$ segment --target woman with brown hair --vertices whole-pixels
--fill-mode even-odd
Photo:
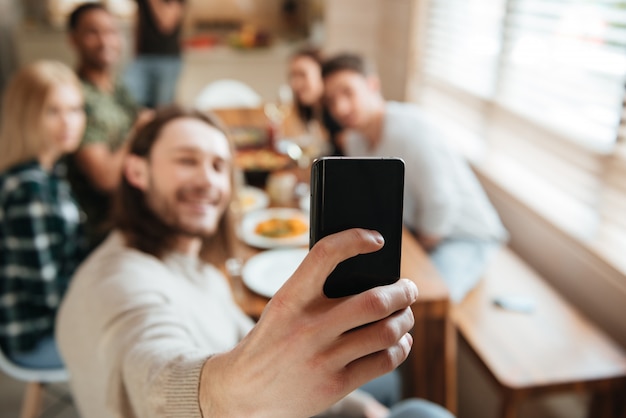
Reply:
[[[20,70],[9,83],[3,101],[0,137],[0,346],[11,360],[25,367],[44,368],[57,368],[62,366],[53,337],[54,318],[71,276],[87,251],[79,208],[73,198],[62,168],[58,163],[61,157],[75,150],[83,133],[85,122],[83,99],[79,82],[73,71],[63,64],[53,61],[39,61]]]
[[[288,65],[288,77],[289,85],[293,93],[294,101],[298,117],[309,131],[321,127],[329,143],[327,154],[339,156],[343,155],[340,135],[342,128],[331,116],[323,102],[324,85],[321,75],[321,68],[323,59],[319,50],[312,48],[304,48],[291,55]]]

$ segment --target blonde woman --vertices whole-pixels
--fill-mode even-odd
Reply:
[[[10,82],[5,93],[0,124],[0,349],[16,363],[26,367],[43,368],[56,368],[62,366],[53,337],[54,317],[69,280],[86,251],[80,212],[63,177],[62,168],[58,163],[62,156],[75,150],[82,136],[85,124],[81,87],[73,71],[63,64],[53,61],[39,61],[21,69]]]

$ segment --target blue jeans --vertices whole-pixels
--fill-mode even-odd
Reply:
[[[434,403],[420,399],[410,399],[401,402],[393,406],[390,410],[389,418],[455,418],[452,414],[444,408]]]
[[[402,394],[401,391],[401,380],[400,373],[396,370],[381,376],[361,386],[360,389],[372,395],[377,401],[386,406],[390,407],[395,404],[400,400]]]
[[[8,357],[16,364],[26,368],[43,369],[54,369],[63,368],[64,365],[59,353],[55,340],[53,336],[48,336],[38,342],[38,343],[34,349],[27,352],[13,353]]]
[[[370,394],[380,403],[390,408],[390,413],[389,418],[453,418],[452,414],[442,407],[438,405],[428,401],[420,399],[411,399],[400,401],[401,395],[401,379],[400,374],[396,369],[361,386],[360,389]]]
[[[124,80],[125,84],[135,99],[140,105],[151,108],[167,105],[173,103],[178,79],[182,69],[182,62],[179,56],[155,55],[139,55],[135,59],[128,67],[124,76]]]
[[[473,239],[446,239],[439,244],[429,255],[431,260],[448,286],[450,293],[451,300],[456,303],[461,301],[470,290],[474,288],[484,273],[489,262],[497,250],[500,246],[499,242]]]

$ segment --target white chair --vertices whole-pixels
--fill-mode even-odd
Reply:
[[[4,373],[17,380],[27,382],[27,386],[23,400],[20,418],[33,418],[38,417],[41,411],[43,390],[45,384],[51,383],[68,382],[68,373],[64,368],[58,369],[38,369],[28,368],[17,365],[7,358],[0,349],[0,368]]]
[[[256,91],[246,84],[240,81],[232,79],[222,79],[210,83],[201,90],[195,100],[195,107],[200,110],[208,110],[220,108],[253,108],[260,107],[262,103],[262,98]]]

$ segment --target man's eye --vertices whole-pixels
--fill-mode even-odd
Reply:
[[[60,113],[58,108],[54,107],[47,107],[44,111],[47,116],[55,116],[59,114]]]
[[[227,166],[226,162],[222,160],[218,160],[213,163],[214,169],[214,170],[218,172],[222,172],[226,170]]]
[[[196,160],[192,158],[179,158],[176,160],[179,164],[186,165],[194,165],[196,164]]]

